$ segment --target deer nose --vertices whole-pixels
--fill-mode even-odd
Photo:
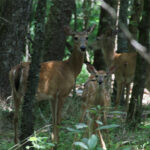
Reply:
[[[99,81],[99,85],[103,84],[102,83],[102,81]]]
[[[86,47],[85,46],[81,46],[80,48],[82,52],[83,50],[83,53],[86,49]]]

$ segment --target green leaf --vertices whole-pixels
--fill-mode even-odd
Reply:
[[[113,114],[126,114],[126,112],[118,111],[113,111],[109,113]]]
[[[28,141],[34,142],[38,140],[38,138],[36,137],[30,137]]]
[[[101,129],[99,130],[107,129],[116,128],[120,126],[121,125],[114,124],[110,124],[112,125],[107,125],[97,128],[97,130]]]
[[[82,140],[81,141],[87,145],[88,145],[88,138],[82,138]]]
[[[79,146],[84,149],[87,149],[88,150],[87,144],[86,146],[83,142],[75,142],[74,145]]]
[[[30,148],[30,146],[26,146],[26,149],[29,150]]]
[[[56,145],[52,143],[47,143],[48,146],[53,147]]]
[[[87,125],[83,123],[80,123],[74,126],[78,129],[87,128],[88,126]]]
[[[95,150],[102,150],[104,149],[99,147]]]
[[[100,125],[104,125],[103,124],[101,121],[97,120],[96,119],[96,123]]]
[[[92,150],[96,147],[97,143],[98,140],[96,135],[93,134],[89,139],[88,141],[88,145],[90,149],[91,150]]]
[[[80,130],[74,129],[69,127],[65,128],[69,131],[77,133],[82,132]]]

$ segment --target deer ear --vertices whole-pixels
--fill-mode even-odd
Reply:
[[[72,30],[69,26],[64,26],[64,31],[66,34],[67,35],[74,35],[76,33],[73,31]]]
[[[113,66],[112,66],[108,69],[107,74],[109,75],[113,74],[117,69],[117,67]]]
[[[87,64],[86,63],[88,72],[92,74],[93,75],[94,75],[98,72],[97,71],[94,66],[88,63]]]
[[[87,33],[90,34],[92,31],[93,33],[94,28],[95,30],[96,24],[94,24],[94,25],[90,27],[87,29]]]

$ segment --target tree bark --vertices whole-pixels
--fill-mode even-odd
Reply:
[[[145,1],[141,0],[134,0],[133,2],[132,11],[131,9],[132,13],[129,26],[129,30],[132,34],[133,37],[137,40],[138,40],[138,35],[139,31],[138,26],[140,22],[141,14],[142,16],[143,6],[143,2]],[[135,51],[132,45],[129,43],[128,48],[129,52],[131,52]]]
[[[127,22],[128,14],[129,1],[120,0],[120,4],[119,17],[119,23],[121,22],[126,26],[128,26]],[[119,32],[118,35],[118,42],[117,53],[129,52],[128,51],[128,43],[127,39],[124,34],[123,32]],[[120,105],[124,106],[126,102],[125,101],[124,97],[125,89],[123,89],[120,100]]]
[[[31,0],[28,1],[24,0],[0,0],[0,34],[0,60],[1,60],[0,67],[0,97],[1,99],[5,99],[9,94],[10,96],[10,89],[8,77],[8,74],[11,67],[19,63],[22,59],[23,53],[25,50],[25,44],[26,42],[25,37],[27,33],[27,28],[29,16],[30,16]]]
[[[115,23],[109,14],[103,9],[102,8],[100,14],[99,19],[99,23],[97,36],[99,36],[103,34],[103,33],[108,27],[113,26],[115,27]],[[94,65],[97,70],[103,69],[101,70],[106,70],[106,65],[104,61],[103,55],[101,49],[97,49],[99,50],[95,50],[94,55]],[[106,2],[110,5],[116,9],[116,0],[115,1],[105,0],[105,2]]]
[[[142,110],[142,102],[144,90],[145,82],[146,81],[147,67],[148,65],[146,61],[138,54],[137,57],[137,61],[135,74],[134,83],[131,100],[129,107],[128,113],[127,116],[127,122],[130,123],[131,126],[134,127],[139,123],[141,122]],[[142,14],[142,19],[139,25],[139,42],[143,44],[142,45],[146,46],[148,51],[149,51],[150,47],[149,41],[150,27],[150,7],[150,2],[149,0],[145,0],[144,3],[144,10]]]
[[[93,62],[94,67],[98,70],[105,70],[106,68],[106,66],[103,55],[102,51],[99,47],[99,49],[96,49],[94,52],[94,64]],[[106,12],[104,13],[104,10],[102,9],[100,14],[99,17],[99,22],[97,36],[100,36],[101,31],[101,27],[102,21],[100,21],[101,19],[101,17],[102,19],[104,15],[102,14],[108,13]]]
[[[39,0],[38,2],[35,19],[35,35],[33,45],[32,61],[30,65],[29,74],[27,85],[27,91],[24,97],[24,102],[22,106],[22,111],[21,128],[21,132],[20,141],[21,141],[33,134],[34,128],[34,118],[33,111],[35,99],[35,95],[37,88],[39,79],[40,63],[41,54],[43,46],[44,32],[45,11],[46,5],[46,0]],[[28,141],[24,146],[23,144],[23,149],[25,150],[27,145],[31,145],[30,141],[29,143]],[[33,147],[32,149],[34,149]]]
[[[125,26],[129,26],[127,25],[128,11],[129,1],[121,0],[120,0],[120,4],[119,19],[119,23],[122,22]],[[118,38],[118,45],[117,52],[120,53],[124,52],[128,52],[128,42],[126,38],[123,33],[123,32],[120,33],[119,31]]]
[[[83,5],[82,5],[84,17],[83,16],[84,22],[84,29],[85,31],[88,27],[91,14],[91,9],[92,1],[90,0],[84,0],[83,3]]]
[[[60,60],[63,58],[64,54],[65,45],[66,41],[66,36],[64,30],[64,26],[68,26],[70,22],[72,13],[75,7],[75,1],[73,0],[64,0],[66,1],[60,0],[52,0],[53,5],[51,7],[50,12],[46,26],[45,38],[44,51],[45,49],[43,56],[43,61],[54,60]]]

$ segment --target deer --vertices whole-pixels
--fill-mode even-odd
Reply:
[[[115,77],[117,84],[117,95],[115,103],[116,108],[117,108],[120,102],[121,95],[124,88],[126,87],[126,104],[128,109],[129,97],[130,89],[130,85],[134,78],[135,71],[136,65],[136,58],[137,54],[136,52],[132,52],[116,53],[114,50],[115,45],[114,40],[115,36],[114,32],[111,28],[107,30],[106,29],[105,33],[98,37],[96,43],[97,43],[97,47],[99,47],[103,50],[102,51],[104,58],[104,60],[107,66],[108,70],[114,70]]]
[[[91,74],[84,86],[84,88],[82,96],[83,101],[82,108],[82,115],[80,119],[80,123],[81,122],[84,120],[86,113],[86,111],[92,107],[101,106],[100,111],[99,113],[102,119],[102,121],[106,126],[107,122],[107,110],[110,105],[110,96],[108,88],[108,79],[110,76],[111,72],[106,72],[102,70],[97,71],[93,65],[89,64],[87,64],[87,69],[90,74]],[[104,141],[100,130],[98,130],[98,134],[99,138],[102,148],[106,150],[106,146]],[[98,124],[96,122],[99,118],[100,117],[95,115],[97,114],[93,114],[93,121],[94,121],[92,129],[96,129],[98,126]]]
[[[56,144],[57,147],[58,139],[58,132],[59,134],[58,126],[60,125],[61,121],[61,113],[65,100],[65,99],[73,88],[75,83],[76,78],[79,74],[81,71],[84,60],[86,50],[88,41],[88,37],[90,33],[94,30],[95,26],[95,25],[91,26],[87,31],[79,32],[75,32],[71,30],[68,26],[64,29],[67,35],[69,35],[73,37],[74,41],[73,51],[71,55],[67,60],[61,61],[49,61],[41,63],[40,66],[39,81],[37,91],[35,97],[36,95],[36,100],[37,102],[41,101],[46,100],[50,101],[51,105],[52,117],[53,123],[53,140]],[[18,129],[19,109],[26,90],[29,71],[30,66],[30,62],[23,62],[15,66],[10,70],[9,75],[10,84],[12,92],[12,96],[14,103],[14,142],[18,144]]]

